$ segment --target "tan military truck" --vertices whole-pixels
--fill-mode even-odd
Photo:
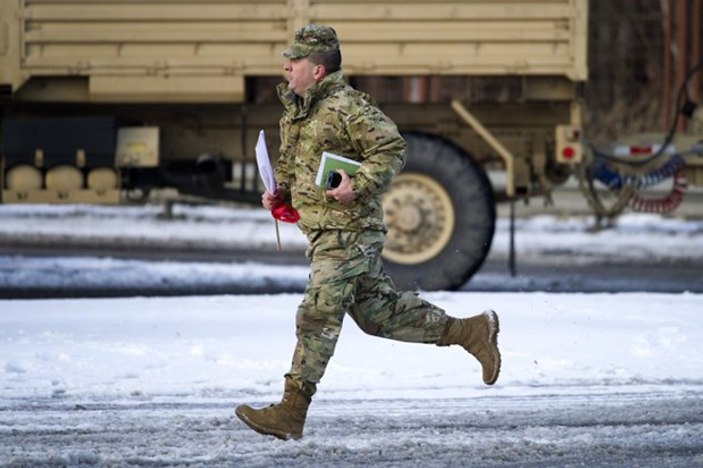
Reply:
[[[384,201],[389,236],[384,255],[390,272],[401,286],[428,289],[459,288],[482,264],[492,244],[497,202],[548,194],[553,185],[562,183],[583,163],[580,90],[587,77],[587,3],[581,0],[468,0],[464,1],[396,0],[202,0],[3,0],[0,5],[1,202],[6,203],[115,203],[145,199],[152,190],[168,188],[186,194],[214,199],[258,202],[261,186],[256,172],[254,145],[259,129],[266,129],[270,153],[277,154],[277,120],[282,110],[273,91],[282,73],[282,52],[298,27],[311,22],[333,25],[342,41],[344,75],[358,88],[371,92],[402,130],[409,144],[408,164]],[[485,170],[505,174],[500,183],[491,183]]]

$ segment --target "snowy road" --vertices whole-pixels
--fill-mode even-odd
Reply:
[[[690,467],[703,466],[703,395],[674,387],[671,392],[640,394],[623,393],[551,395],[430,400],[369,400],[323,401],[311,408],[305,436],[301,441],[280,442],[253,433],[231,416],[234,401],[193,403],[139,401],[120,403],[94,403],[79,405],[59,398],[51,401],[18,403],[12,411],[0,411],[1,442],[0,459],[8,466],[250,466],[446,466],[518,466],[523,467],[614,466]]]
[[[662,294],[444,293],[422,295],[455,316],[465,316],[490,305],[500,313],[503,366],[499,382],[491,388],[481,384],[477,363],[461,349],[395,342],[367,336],[347,320],[334,356],[311,407],[304,437],[300,442],[272,440],[251,431],[232,414],[236,404],[245,403],[260,407],[280,399],[282,384],[295,341],[293,326],[298,294],[246,296],[97,299],[0,300],[0,465],[21,467],[63,466],[479,466],[605,466],[686,467],[703,466],[703,300],[703,294]]]
[[[0,299],[0,466],[22,467],[127,466],[389,466],[561,467],[576,466],[703,467],[703,294],[699,294],[703,276],[703,221],[631,215],[609,230],[592,234],[583,218],[532,217],[518,220],[518,256],[554,273],[549,283],[529,273],[513,280],[500,271],[483,271],[471,284],[477,291],[426,293],[422,295],[455,316],[468,316],[491,306],[501,317],[502,376],[493,388],[482,385],[476,363],[461,349],[399,343],[366,336],[348,320],[310,411],[304,439],[298,442],[273,440],[252,432],[232,414],[236,404],[265,405],[278,400],[294,344],[294,315],[301,293],[281,294],[69,299]],[[168,245],[173,249],[210,248],[214,252],[256,240],[262,243],[253,247],[272,251],[271,219],[258,213],[185,206],[174,220],[162,221],[149,208],[115,209],[85,207],[3,207],[0,211],[0,241],[10,247],[0,258],[0,289],[88,287],[113,289],[162,285],[183,292],[192,288],[243,285],[256,290],[274,283],[298,291],[306,281],[309,269],[305,265],[151,262],[85,257],[26,257],[11,249],[18,241],[54,243],[62,248],[121,243],[124,247]],[[612,265],[593,289],[616,292],[565,293],[523,291],[586,291],[580,275],[593,264]],[[498,262],[506,259],[507,225],[501,220],[491,255]],[[283,241],[286,248],[301,249],[300,233],[284,229]],[[642,271],[627,277],[620,265],[642,264]]]
[[[0,206],[0,297],[11,298],[148,295],[177,295],[278,292],[299,292],[304,288],[309,271],[302,254],[307,242],[294,225],[280,225],[285,255],[278,256],[272,220],[264,210],[230,209],[222,207],[176,205],[173,219],[160,218],[160,207],[18,206]],[[614,228],[596,232],[591,231],[593,221],[586,217],[563,218],[543,215],[517,219],[517,277],[511,277],[508,267],[509,224],[505,218],[498,219],[496,234],[487,263],[462,289],[474,291],[524,291],[597,292],[640,291],[663,292],[703,292],[703,220],[669,218],[656,215],[631,214],[621,217]]]

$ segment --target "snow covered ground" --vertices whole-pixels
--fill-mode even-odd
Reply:
[[[281,442],[251,432],[232,415],[236,404],[264,405],[280,399],[283,375],[288,368],[294,343],[294,314],[301,294],[155,298],[0,300],[0,466],[486,466],[703,466],[703,294],[591,294],[439,292],[422,294],[454,316],[468,316],[490,307],[500,312],[503,371],[495,387],[483,386],[477,364],[462,350],[396,342],[366,336],[348,320],[333,359],[311,408],[305,436],[300,442]],[[69,241],[81,235],[95,242],[108,237],[131,238],[130,242],[167,242],[185,246],[192,242],[229,243],[257,240],[264,249],[274,245],[271,220],[254,211],[248,223],[230,210],[183,207],[177,219],[165,223],[143,209],[121,209],[119,217],[110,208],[0,207],[0,234],[6,238],[34,235]],[[616,229],[591,235],[586,220],[537,217],[520,220],[521,255],[546,255],[550,249],[569,248],[575,262],[588,261],[589,255],[647,256],[653,259],[703,259],[702,222],[630,215]],[[166,277],[240,275],[241,281],[262,281],[270,274],[304,282],[306,267],[202,264],[195,271],[178,262],[159,264]],[[60,274],[74,259],[32,259],[7,255],[0,257],[0,282],[38,282],[52,260]],[[156,270],[145,264],[121,264],[122,274],[112,280],[144,281]],[[498,255],[505,252],[507,230],[502,223],[494,246]],[[286,230],[283,244],[300,249],[295,231]],[[98,263],[118,260],[83,259]]]
[[[0,301],[0,461],[11,466],[137,465],[152,466],[267,466],[277,463],[300,465],[350,464],[452,466],[534,465],[554,466],[638,460],[641,466],[692,466],[703,461],[703,325],[703,296],[695,294],[667,295],[661,294],[436,293],[423,295],[456,316],[467,316],[490,306],[501,313],[502,376],[494,388],[482,385],[477,364],[461,349],[395,342],[366,336],[348,320],[335,355],[312,406],[305,438],[300,442],[272,441],[246,429],[232,414],[236,403],[263,405],[280,399],[282,383],[294,344],[294,311],[300,295]]]
[[[235,209],[226,207],[175,205],[172,219],[162,219],[163,208],[157,205],[126,207],[19,205],[0,205],[0,244],[32,244],[56,246],[74,251],[109,246],[125,249],[157,250],[164,245],[187,252],[192,249],[203,250],[244,249],[275,252],[275,232],[272,218],[265,210]],[[0,288],[61,288],[79,284],[86,288],[117,288],[137,284],[146,290],[164,287],[192,291],[203,285],[236,291],[234,285],[248,285],[256,290],[274,282],[283,291],[303,290],[307,277],[308,267],[257,263],[154,261],[98,257],[23,257],[7,252],[0,254]],[[640,214],[629,214],[621,217],[612,229],[590,232],[594,221],[588,217],[577,216],[565,218],[548,215],[521,217],[516,222],[516,247],[518,259],[557,266],[566,258],[565,273],[593,262],[613,264],[635,260],[655,265],[659,262],[695,262],[703,265],[703,219],[682,219]],[[527,290],[533,278],[508,278],[504,275],[479,274],[473,281],[481,290],[499,290],[505,281]],[[509,223],[505,218],[499,218],[489,259],[507,260],[509,243]],[[280,223],[283,250],[303,251],[306,241],[294,225]]]
[[[173,218],[164,219],[162,205],[131,206],[39,205],[0,205],[0,238],[5,242],[32,242],[51,241],[68,245],[120,245],[128,247],[157,245],[165,243],[185,249],[192,247],[222,248],[245,245],[250,249],[275,250],[275,233],[273,221],[269,213],[261,209],[241,209],[222,206],[193,206],[178,204],[173,207]],[[626,214],[621,216],[613,228],[592,233],[593,219],[587,216],[559,217],[551,215],[540,215],[518,218],[516,223],[517,245],[520,255],[538,255],[558,251],[571,251],[579,261],[591,257],[674,259],[692,259],[703,260],[703,249],[693,247],[703,247],[703,211],[697,219],[674,218],[651,214]],[[305,247],[306,241],[294,225],[279,222],[283,249],[298,250]],[[508,243],[508,220],[499,217],[491,255],[507,255]]]

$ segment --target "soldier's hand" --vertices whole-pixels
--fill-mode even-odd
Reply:
[[[272,194],[266,191],[262,195],[262,206],[266,209],[270,211],[274,210],[274,209],[283,204],[284,200],[283,194],[277,191],[276,193]]]
[[[344,170],[340,169],[336,171],[341,175],[341,183],[335,188],[325,192],[326,196],[334,199],[341,204],[346,204],[350,203],[356,199],[356,194],[353,190],[351,180],[348,174]]]

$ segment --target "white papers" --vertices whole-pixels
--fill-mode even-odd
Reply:
[[[264,130],[260,130],[258,140],[255,147],[256,158],[260,176],[268,193],[273,194],[277,191],[277,184],[275,178],[273,169],[270,162],[267,150]]]

